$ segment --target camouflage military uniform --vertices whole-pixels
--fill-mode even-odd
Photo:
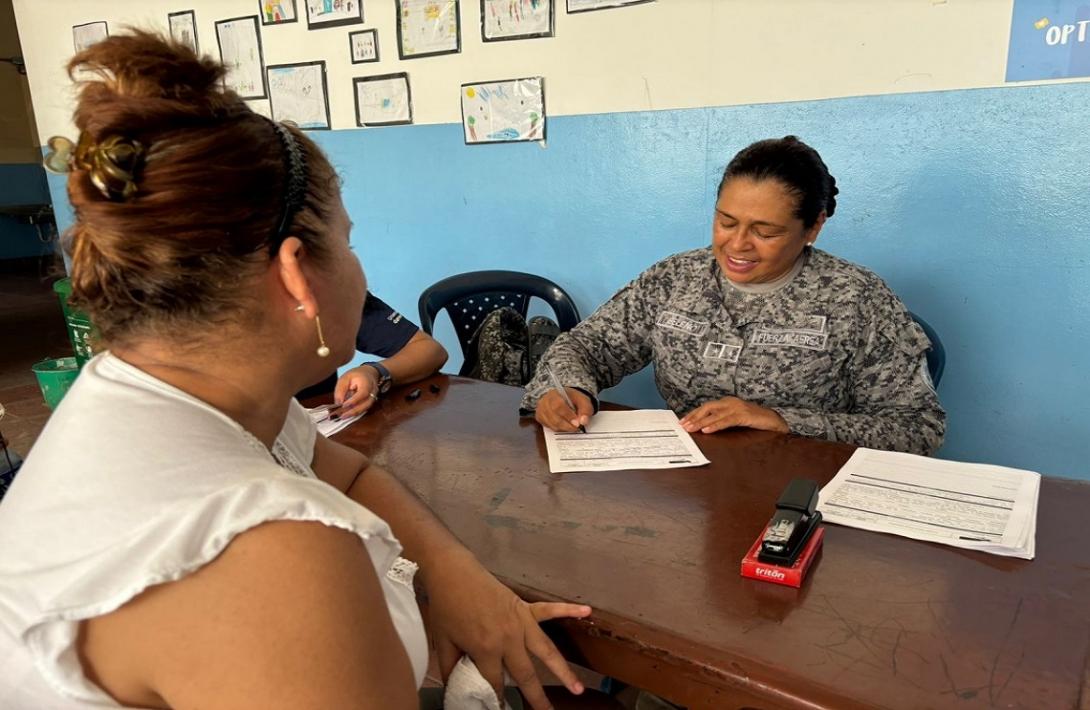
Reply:
[[[668,257],[641,274],[571,332],[561,335],[544,358],[564,384],[595,394],[653,362],[657,387],[671,409],[682,415],[709,401],[732,395],[778,411],[794,433],[875,448],[929,454],[942,443],[946,418],[923,361],[930,342],[891,290],[875,274],[820,250],[808,249],[800,272],[782,288],[767,294],[740,292],[725,279],[709,247]],[[522,407],[532,410],[549,388],[546,379],[539,374],[528,384]]]

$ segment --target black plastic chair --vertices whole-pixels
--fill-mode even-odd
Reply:
[[[945,349],[937,332],[929,324],[916,314],[910,312],[909,314],[921,327],[930,341],[931,347],[926,354],[928,369],[933,385],[937,388],[944,372],[946,356]]]
[[[463,273],[443,279],[425,290],[418,301],[420,324],[425,333],[432,334],[435,319],[441,310],[446,309],[455,329],[464,356],[470,352],[469,343],[484,318],[493,311],[504,306],[511,307],[526,318],[530,297],[540,298],[551,306],[556,316],[557,324],[562,332],[569,330],[579,323],[580,317],[573,300],[561,287],[546,278],[522,272],[498,270],[488,270]],[[467,374],[474,364],[467,356],[459,374]]]

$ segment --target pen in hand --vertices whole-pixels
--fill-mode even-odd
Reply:
[[[548,365],[543,363],[540,367],[543,367],[552,387],[559,393],[565,403],[574,414],[578,417],[578,411],[553,371]],[[579,432],[586,434],[586,428],[582,425],[578,425]]]

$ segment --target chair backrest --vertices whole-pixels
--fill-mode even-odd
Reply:
[[[937,332],[929,324],[916,314],[910,312],[911,317],[921,326],[931,343],[931,347],[926,354],[928,369],[933,385],[937,388],[942,377],[945,365],[945,349]]]
[[[571,330],[581,319],[572,299],[561,287],[546,278],[522,272],[498,270],[488,270],[463,273],[440,280],[424,291],[418,302],[420,323],[425,333],[432,334],[436,315],[445,308],[454,326],[463,354],[467,352],[469,342],[486,315],[501,307],[509,306],[526,318],[530,297],[540,298],[552,307],[561,331]]]

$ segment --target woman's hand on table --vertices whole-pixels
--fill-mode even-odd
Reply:
[[[546,710],[551,707],[535,671],[531,655],[536,656],[574,694],[581,694],[584,688],[555,646],[538,624],[551,619],[588,617],[592,611],[589,606],[564,603],[527,603],[498,581],[468,551],[457,551],[431,566],[423,577],[428,600],[430,629],[437,651],[443,679],[447,678],[462,655],[468,655],[501,699],[505,668],[533,709]]]
[[[786,433],[790,431],[788,424],[776,411],[736,397],[727,397],[705,403],[680,419],[681,426],[688,432],[693,433],[699,432],[707,434],[733,427],[742,427]]]

